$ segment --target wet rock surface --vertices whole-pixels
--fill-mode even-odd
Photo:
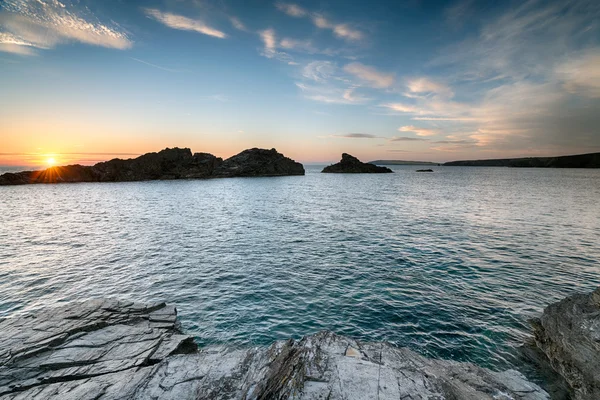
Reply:
[[[540,318],[536,318],[531,321],[534,328],[535,342],[538,348],[545,354],[550,364],[565,380],[571,388],[575,399],[586,400],[595,400],[600,399],[600,287],[590,294],[577,294],[564,299],[547,307]]]
[[[427,359],[406,348],[397,348],[385,343],[363,343],[325,331],[301,339],[276,342],[271,347],[232,348],[213,346],[198,350],[190,336],[181,333],[177,325],[175,308],[164,304],[145,305],[111,300],[100,300],[67,305],[59,308],[44,310],[29,316],[0,321],[0,399],[337,399],[549,399],[548,395],[536,385],[529,382],[517,371],[494,372],[468,363]]]
[[[197,179],[235,177],[304,175],[305,171],[302,165],[282,155],[274,149],[268,150],[255,148],[247,150],[226,160],[207,153],[192,153],[190,149],[173,148],[154,153],[148,153],[134,159],[115,159],[90,166],[74,165],[58,167],[53,167],[40,171],[27,171],[0,175],[0,185],[12,185],[42,183],[106,182],[119,182],[153,180],[184,179]]]
[[[392,173],[393,171],[386,167],[378,166],[371,164],[362,162],[356,158],[346,153],[342,153],[342,158],[340,162],[326,167],[321,171],[324,173]]]

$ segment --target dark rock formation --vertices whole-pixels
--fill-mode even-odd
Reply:
[[[386,343],[363,343],[325,331],[301,339],[277,342],[269,347],[231,348],[216,346],[198,350],[191,337],[183,334],[178,329],[175,309],[164,304],[145,305],[111,300],[101,300],[67,305],[54,310],[43,310],[32,315],[0,321],[0,399],[58,400],[93,399],[107,400],[129,399],[382,399],[492,400],[498,399],[547,400],[548,396],[540,387],[529,382],[517,371],[494,372],[468,363],[428,359],[405,348],[397,348]]]
[[[157,153],[148,153],[134,159],[123,160],[117,159],[99,163],[93,166],[72,165],[59,167],[52,167],[42,171],[28,171],[16,173],[6,173],[0,176],[0,185],[12,185],[42,183],[98,182],[107,182],[207,178],[220,177],[304,175],[304,169],[302,165],[278,153],[275,149],[267,150],[254,148],[245,151],[224,161],[220,158],[208,153],[192,153],[190,149],[173,148],[163,150]]]
[[[418,169],[420,170],[416,170],[416,172],[435,172],[431,169]]]
[[[386,167],[377,166],[369,163],[364,163],[352,156],[346,153],[342,153],[342,158],[340,162],[326,167],[321,171],[324,173],[392,173],[393,171]]]
[[[600,288],[589,294],[576,294],[551,305],[546,308],[540,318],[531,321],[534,328],[535,340],[536,344],[547,357],[551,365],[566,381],[572,388],[575,400],[595,400],[600,399]]]
[[[214,176],[219,177],[231,177],[235,176],[240,177],[269,176],[298,175],[304,175],[305,172],[302,164],[298,163],[291,159],[286,157],[279,153],[274,149],[269,150],[253,148],[255,149],[246,150],[226,160],[218,165],[215,170]]]
[[[590,153],[586,154],[554,157],[532,157],[526,158],[504,159],[471,160],[461,161],[454,161],[443,164],[445,166],[481,166],[504,167],[555,168],[600,168],[600,153]]]

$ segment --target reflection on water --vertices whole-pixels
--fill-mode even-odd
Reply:
[[[417,174],[414,167],[394,167],[396,174],[368,175],[331,175],[318,173],[321,168],[308,166],[306,177],[264,178],[0,187],[0,316],[10,316],[57,303],[106,296],[142,301],[164,300],[177,305],[185,329],[196,334],[201,343],[264,343],[326,329],[368,340],[387,340],[434,356],[471,361],[499,369],[516,363],[515,348],[530,334],[527,319],[540,313],[544,306],[571,293],[590,290],[600,284],[600,209],[600,170],[564,170],[437,167],[433,174]]]

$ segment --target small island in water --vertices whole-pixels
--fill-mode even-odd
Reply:
[[[341,161],[335,164],[330,165],[326,167],[322,170],[322,173],[392,173],[393,171],[386,167],[377,166],[373,164],[369,163],[364,163],[355,157],[343,152]]]
[[[116,182],[183,179],[199,179],[237,177],[248,177],[304,175],[305,171],[303,165],[287,157],[273,149],[268,150],[256,148],[246,150],[225,160],[208,153],[192,153],[189,148],[168,148],[158,152],[148,153],[133,159],[115,159],[90,166],[74,165],[55,167],[37,171],[26,171],[15,173],[6,173],[0,176],[0,185],[13,185],[47,183],[104,182]]]

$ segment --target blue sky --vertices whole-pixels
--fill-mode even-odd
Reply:
[[[249,147],[272,147],[300,161],[334,161],[345,151],[364,159],[418,159],[440,161],[460,159],[569,154],[600,151],[600,1],[556,1],[478,2],[473,0],[384,2],[313,1],[301,2],[178,0],[150,1],[4,0],[0,2],[0,163],[17,165],[34,164],[49,153],[66,162],[92,163],[118,154],[131,155],[177,146],[227,157]]]

